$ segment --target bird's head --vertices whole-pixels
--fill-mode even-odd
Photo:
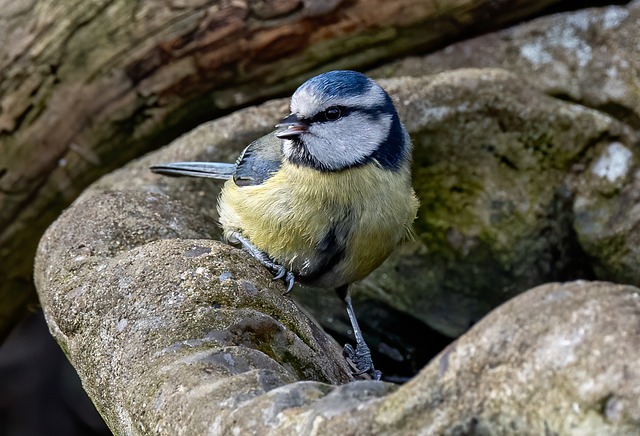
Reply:
[[[353,71],[331,71],[312,78],[301,85],[292,96],[290,105],[291,113],[277,127],[286,129],[277,132],[276,136],[284,140],[283,147],[285,157],[292,163],[310,167],[323,171],[338,171],[374,161],[386,169],[399,169],[410,157],[410,141],[390,97],[376,82],[364,75]]]

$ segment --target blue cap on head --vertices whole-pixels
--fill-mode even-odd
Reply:
[[[288,159],[294,163],[309,166],[322,171],[332,171],[365,164],[373,160],[385,168],[392,170],[402,169],[410,154],[410,143],[390,97],[375,81],[358,72],[346,70],[340,70],[323,73],[308,80],[301,85],[292,96],[290,106],[292,115],[285,119],[281,127],[287,126],[287,130],[278,132],[276,136],[291,141],[284,143],[284,149]],[[329,110],[338,114],[337,118],[330,118]]]
[[[321,94],[324,98],[334,95],[339,95],[345,97],[360,95],[365,94],[372,86],[373,82],[366,76],[355,71],[347,70],[337,70],[324,73],[314,77],[308,80],[301,85],[297,90],[306,90]]]

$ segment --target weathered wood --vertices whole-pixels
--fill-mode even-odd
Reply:
[[[415,0],[255,0],[175,0],[160,2],[149,0],[68,0],[64,1],[0,0],[0,40],[5,41],[0,50],[0,278],[0,338],[6,332],[19,310],[33,294],[31,281],[32,259],[38,239],[48,225],[93,179],[205,120],[267,98],[288,93],[305,78],[323,70],[339,68],[362,68],[412,52],[424,51],[482,26],[489,15],[493,26],[528,15],[558,0],[501,2],[482,0],[458,0],[446,2]]]

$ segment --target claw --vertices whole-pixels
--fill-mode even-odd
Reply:
[[[350,360],[351,365],[354,370],[353,375],[358,376],[366,373],[374,380],[380,380],[382,373],[374,368],[369,348],[363,343],[357,345],[355,349],[350,344],[346,344],[343,349],[343,355]]]
[[[274,275],[273,280],[283,279],[285,283],[286,287],[285,295],[289,293],[294,285],[295,279],[294,275],[283,266],[275,263],[269,256],[252,245],[248,240],[238,233],[236,231],[230,235],[229,240],[238,242],[255,258],[264,266],[270,270]]]
[[[372,369],[372,371],[370,374],[373,380],[377,381],[381,380],[382,374],[382,373],[380,370]]]
[[[275,274],[273,278],[274,281],[280,279],[284,277],[288,272],[283,266],[279,266],[279,268],[275,268],[274,272]]]
[[[373,363],[370,350],[363,337],[354,312],[348,286],[346,285],[337,290],[345,302],[348,314],[356,341],[356,345],[355,349],[349,344],[345,345],[343,351],[344,356],[348,359],[348,363],[354,368],[354,375],[368,374],[374,380],[380,380],[382,375],[381,371],[375,369]]]
[[[295,278],[292,272],[286,271],[284,280],[286,285],[286,290],[284,295],[286,295],[291,291],[293,287],[295,282]]]
[[[284,295],[287,295],[292,289],[295,282],[295,278],[293,274],[285,269],[283,266],[279,266],[273,270],[275,274],[273,280],[283,279],[285,283],[286,287],[286,291],[285,291]]]

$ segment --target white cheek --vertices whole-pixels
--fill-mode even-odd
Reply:
[[[371,155],[387,137],[391,124],[391,116],[373,117],[362,114],[352,114],[347,117],[336,121],[319,124],[312,127],[305,139],[305,143],[310,153],[320,162],[330,168],[336,169],[351,165],[358,162]]]

